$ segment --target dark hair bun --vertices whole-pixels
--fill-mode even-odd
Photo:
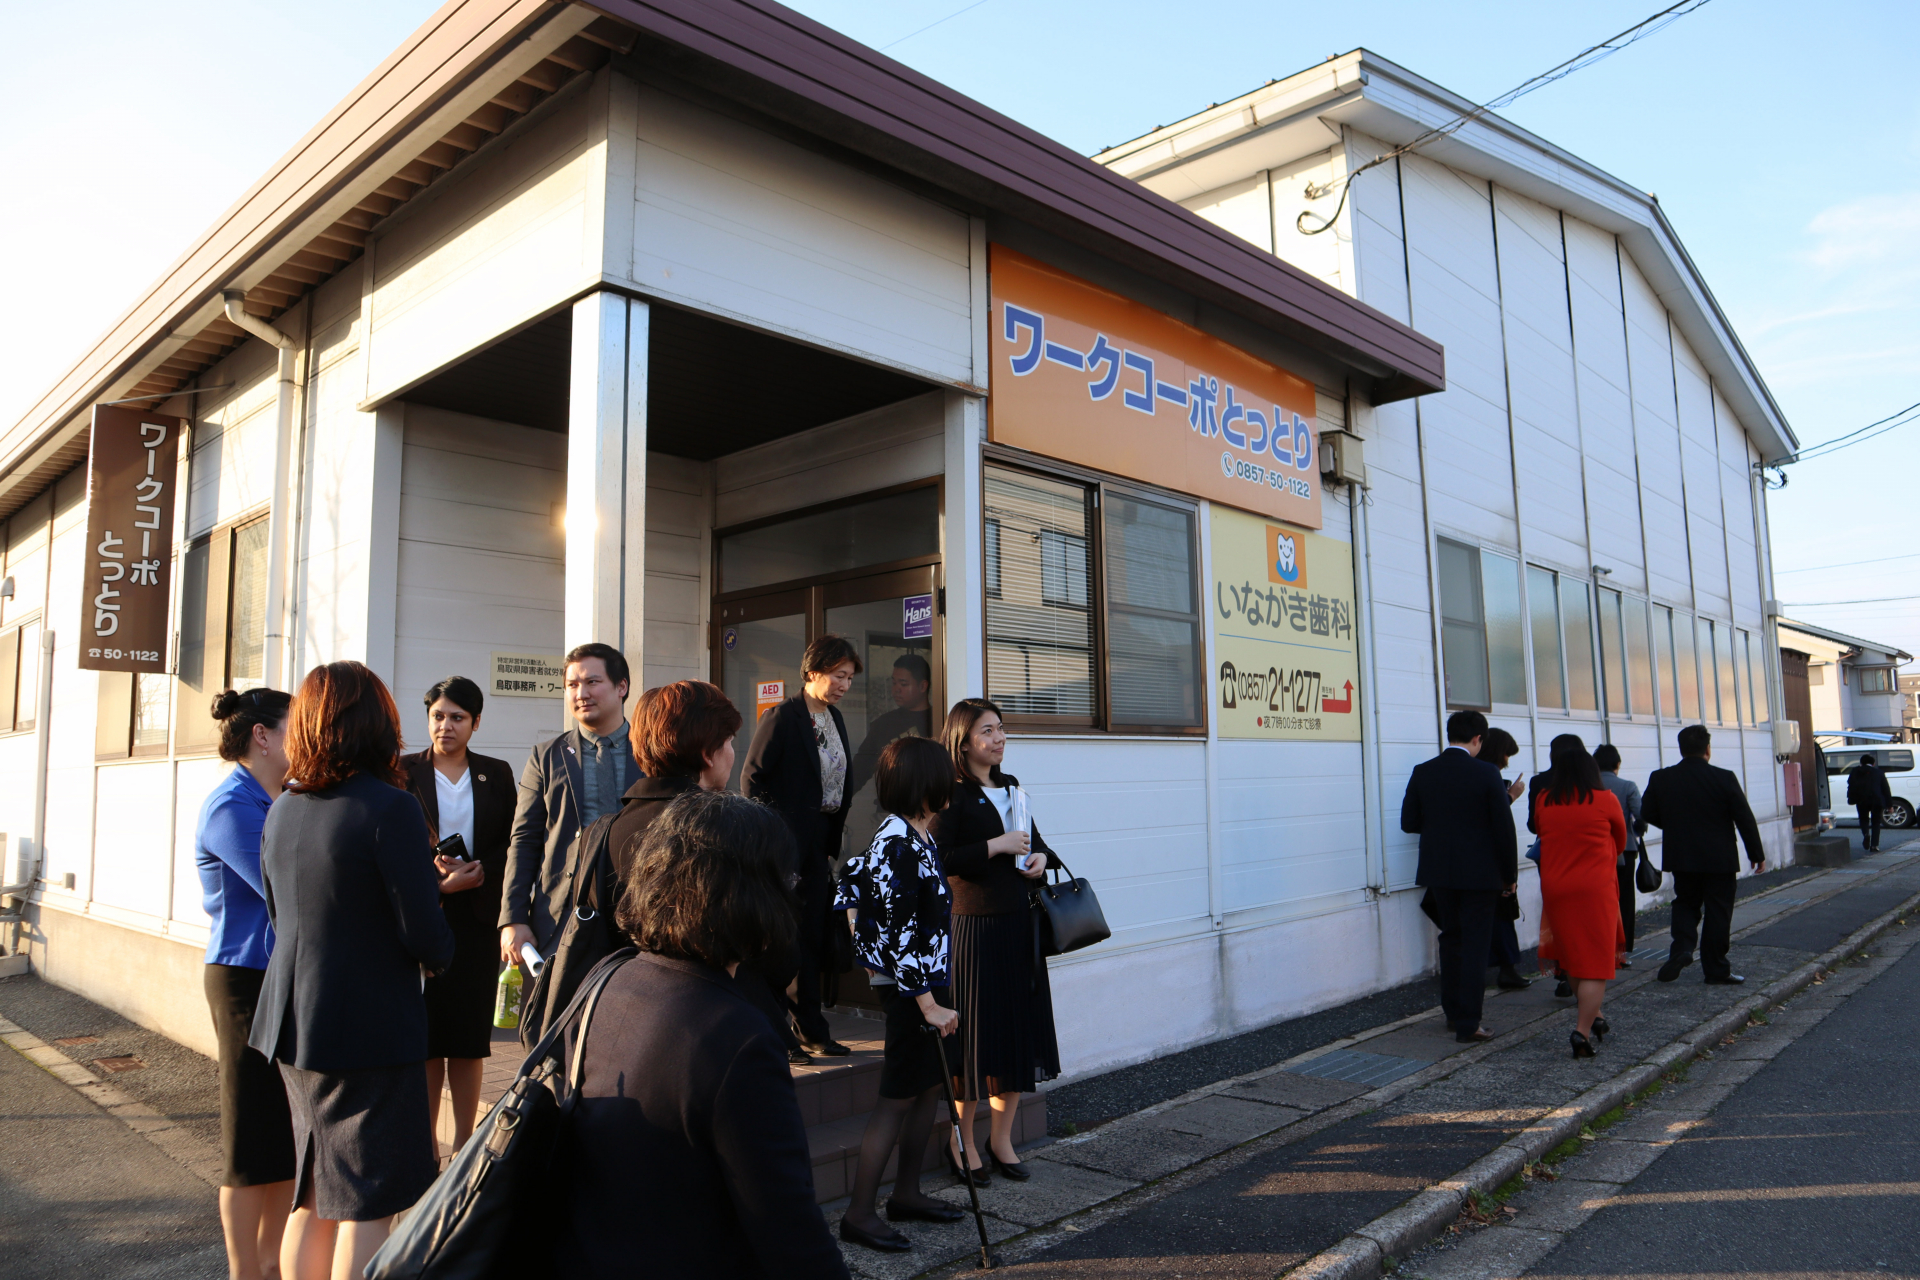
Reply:
[[[227,689],[216,695],[213,701],[211,713],[214,720],[224,722],[240,712],[242,708],[242,695],[234,689]]]

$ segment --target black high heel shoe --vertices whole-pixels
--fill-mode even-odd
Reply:
[[[990,1151],[988,1156],[992,1170],[1001,1176],[1015,1182],[1023,1182],[1029,1180],[1032,1175],[1020,1161],[1004,1162]]]
[[[909,1251],[912,1247],[912,1241],[901,1233],[889,1230],[882,1234],[864,1230],[843,1218],[839,1225],[840,1238],[845,1242],[860,1245],[883,1253],[899,1253]]]
[[[991,1177],[989,1169],[984,1165],[978,1169],[964,1170],[948,1148],[946,1158],[950,1171],[954,1177],[964,1185],[971,1181],[973,1186],[982,1187],[989,1185]]]
[[[1570,1040],[1573,1059],[1590,1058],[1595,1056],[1594,1046],[1588,1038],[1576,1030],[1570,1033]]]
[[[1591,1032],[1595,1041],[1603,1041],[1605,1037],[1611,1033],[1610,1024],[1604,1016],[1596,1016],[1591,1026]]]

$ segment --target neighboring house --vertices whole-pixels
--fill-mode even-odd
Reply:
[[[1912,660],[1913,656],[1892,646],[1782,617],[1778,622],[1778,640],[1781,647],[1797,649],[1808,654],[1808,681],[1815,734],[1825,735],[1847,730],[1888,735],[1905,740],[1911,720],[1911,693],[1907,682],[1915,677],[1898,677],[1897,667]]]
[[[1365,50],[1343,55],[1096,155],[1095,159],[1446,344],[1448,388],[1394,405],[1323,405],[1322,430],[1341,423],[1364,443],[1369,498],[1352,517],[1364,567],[1382,790],[1390,796],[1440,738],[1439,723],[1452,708],[1481,707],[1522,744],[1515,768],[1545,768],[1549,740],[1565,731],[1616,744],[1633,779],[1676,759],[1679,728],[1702,720],[1713,729],[1715,762],[1740,774],[1775,860],[1787,861],[1791,827],[1772,729],[1781,686],[1766,602],[1774,597],[1760,467],[1791,455],[1792,432],[1655,198],[1507,121],[1486,115],[1347,181],[1360,167],[1478,108],[1432,82]],[[1410,882],[1415,842],[1388,832],[1389,888]],[[1351,453],[1357,441],[1328,433]]]
[[[1901,713],[1905,739],[1909,741],[1920,740],[1920,676],[1901,675],[1897,682],[1901,697]]]

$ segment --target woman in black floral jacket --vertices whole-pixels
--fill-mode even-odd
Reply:
[[[950,891],[929,828],[934,815],[946,807],[952,788],[952,764],[938,742],[906,736],[888,745],[881,754],[875,778],[877,801],[888,814],[867,851],[849,858],[839,878],[835,909],[847,910],[859,963],[868,970],[886,1016],[885,1048],[877,1103],[864,1133],[851,1198],[840,1227],[841,1239],[888,1253],[908,1250],[912,1241],[883,1223],[874,1210],[879,1181],[895,1149],[899,1150],[898,1170],[885,1215],[891,1221],[954,1222],[963,1216],[960,1210],[919,1191],[920,1164],[929,1144],[935,1109],[942,1093],[942,1073],[953,1073],[945,1051],[959,1022],[948,995]]]

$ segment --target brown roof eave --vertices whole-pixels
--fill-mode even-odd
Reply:
[[[639,30],[644,40],[634,53],[660,59],[679,74],[996,212],[1006,213],[1115,259],[1345,364],[1371,379],[1370,397],[1377,403],[1443,390],[1444,354],[1439,344],[1127,179],[920,74],[783,7],[760,0],[597,0],[589,6]]]
[[[383,163],[397,165],[390,149],[538,29],[569,8],[552,0],[452,0],[409,38],[227,210],[29,410],[23,418],[0,435],[0,456],[10,468],[84,415],[94,400],[130,385],[128,378],[170,340],[219,315],[221,290],[269,274],[263,264],[273,252],[292,254],[305,242],[288,243],[291,234],[370,169]]]

